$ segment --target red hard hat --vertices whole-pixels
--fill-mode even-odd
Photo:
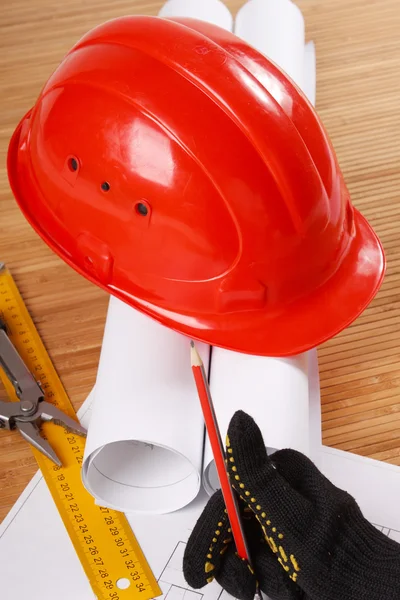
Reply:
[[[357,317],[376,294],[384,275],[384,256],[379,240],[367,222],[353,207],[333,150],[315,111],[297,87],[270,61],[237,37],[213,25],[190,19],[164,19],[153,17],[125,17],[108,22],[88,33],[67,55],[41,92],[37,103],[18,126],[9,146],[9,176],[14,195],[30,223],[49,245],[75,269],[116,296],[168,326],[207,343],[249,353],[278,356],[294,354],[309,349],[338,333]]]

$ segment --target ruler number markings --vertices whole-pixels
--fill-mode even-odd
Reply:
[[[84,512],[76,499],[62,467],[54,466],[53,471],[56,475],[57,491],[63,503],[65,511],[68,513],[76,534],[79,538],[84,549],[85,554],[93,572],[95,573],[96,578],[104,579],[110,577],[108,570],[106,569],[104,560],[100,553],[99,547],[94,536],[90,532]],[[70,434],[67,439],[71,445],[76,441],[74,435]],[[106,585],[113,585],[111,579]]]
[[[124,529],[120,522],[119,515],[114,513],[105,507],[99,507],[100,512],[103,514],[105,523],[109,528],[110,533],[114,537],[114,541],[119,550],[122,558],[124,558],[125,566],[128,572],[127,576],[131,579],[139,593],[145,591],[150,586],[145,573],[141,568],[135,566],[140,563],[133,549],[132,549],[128,538],[120,537],[115,537],[125,530]]]

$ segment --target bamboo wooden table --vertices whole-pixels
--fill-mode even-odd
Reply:
[[[382,239],[388,257],[388,272],[381,292],[365,313],[348,329],[320,349],[324,443],[400,465],[400,250],[399,246],[400,140],[400,45],[398,39],[400,16],[397,0],[298,0],[307,23],[307,38],[316,41],[318,74],[317,108],[332,138],[355,204],[371,222]],[[8,185],[5,164],[8,140],[21,116],[32,106],[43,84],[71,45],[89,29],[105,20],[126,14],[157,14],[162,2],[147,0],[68,0],[3,0],[0,7],[0,74],[1,78],[0,93],[0,258],[10,267],[68,392],[76,407],[81,405],[94,383],[107,305],[107,295],[83,279],[53,254],[25,222],[14,201]],[[28,445],[15,433],[0,434],[0,520],[3,518],[37,469]],[[244,2],[240,0],[225,1],[234,13]]]

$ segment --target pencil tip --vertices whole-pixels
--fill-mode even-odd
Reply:
[[[203,364],[202,360],[194,343],[192,339],[190,344],[191,348],[191,362],[192,366],[202,366]]]

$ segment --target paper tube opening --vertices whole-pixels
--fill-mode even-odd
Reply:
[[[200,486],[200,479],[198,471],[186,457],[170,448],[143,441],[131,440],[124,440],[108,444],[99,449],[90,456],[83,477],[86,487],[100,503],[124,512],[133,512],[145,514],[160,514],[175,511],[190,503],[197,496]]]
[[[204,468],[203,475],[203,479],[202,483],[204,488],[206,492],[209,496],[213,495],[215,492],[221,488],[214,460],[213,460]],[[277,450],[276,448],[267,448],[267,454],[270,456],[274,454]]]

